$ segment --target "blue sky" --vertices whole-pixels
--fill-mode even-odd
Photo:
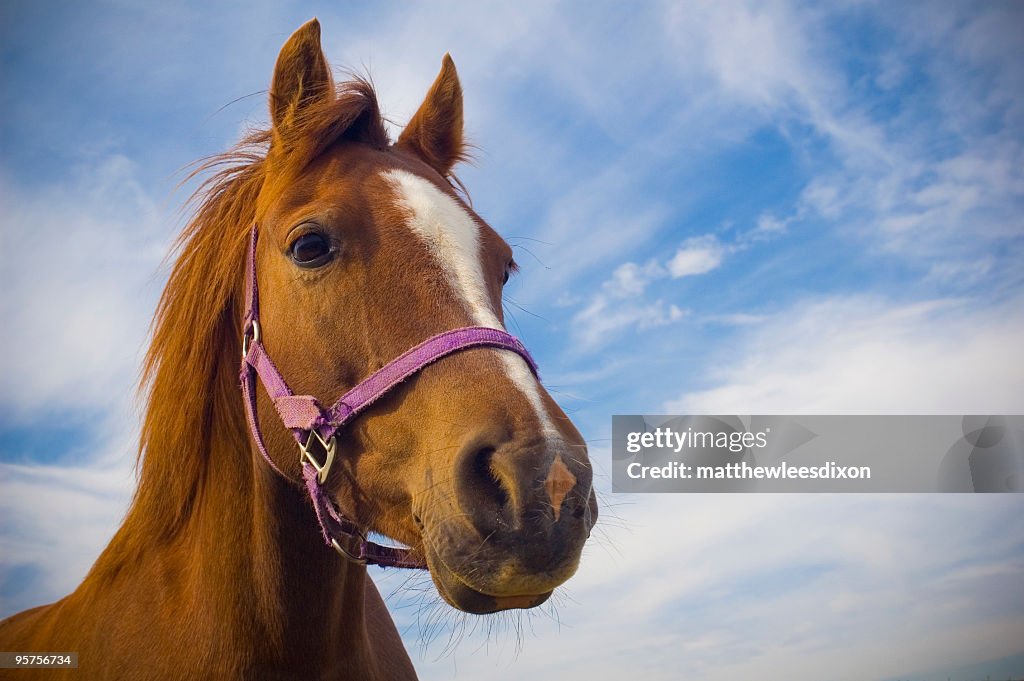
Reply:
[[[167,272],[162,260],[182,221],[183,190],[174,191],[185,163],[228,147],[248,125],[265,122],[265,91],[280,44],[303,21],[318,15],[331,63],[371,74],[395,133],[420,102],[446,51],[454,57],[465,89],[467,132],[479,151],[461,174],[479,212],[515,245],[522,272],[508,288],[516,331],[539,359],[545,382],[585,433],[600,473],[610,470],[607,443],[612,413],[1024,413],[1024,85],[1024,10],[1016,3],[646,3],[389,4],[378,8],[249,3],[78,3],[60,9],[22,2],[5,5],[2,32],[3,133],[0,137],[0,346],[0,615],[59,597],[75,586],[114,530],[130,496],[138,408],[132,393],[150,316]],[[650,679],[742,677],[872,679],[1024,674],[1023,504],[1018,497],[612,495],[602,477],[607,519],[555,612],[523,618],[522,646],[516,646],[515,620],[475,620],[419,603],[420,590],[394,595],[394,611],[423,678],[617,677],[642,670]],[[462,642],[451,651],[444,645],[452,631]],[[403,581],[384,576],[385,593]]]

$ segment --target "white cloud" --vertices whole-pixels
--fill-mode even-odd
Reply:
[[[855,230],[865,237],[869,248],[913,262],[960,266],[983,255],[997,244],[1024,237],[1024,225],[1016,208],[1024,199],[1024,172],[1019,161],[1024,151],[1018,141],[1011,139],[986,139],[972,144],[970,150],[938,160],[931,160],[932,150],[903,142],[893,145],[889,153],[903,157],[892,166],[868,168],[854,164],[819,178],[805,193],[803,205],[819,211],[821,216]]]
[[[844,206],[844,199],[838,186],[825,181],[819,178],[814,178],[804,189],[801,196],[801,205],[814,210],[824,217],[830,220],[837,218]]]
[[[759,315],[747,313],[733,313],[722,315],[713,315],[705,318],[704,321],[714,323],[732,326],[747,326],[759,324],[767,320],[766,315]]]
[[[891,52],[883,55],[879,60],[879,70],[874,79],[875,84],[880,88],[884,90],[891,90],[899,86],[908,75],[909,69],[902,55],[894,52]]]
[[[4,285],[0,291],[0,315],[5,321],[2,336],[5,348],[0,373],[0,404],[7,420],[34,422],[42,413],[71,408],[91,411],[123,410],[130,399],[140,354],[159,289],[158,264],[166,251],[169,231],[161,228],[160,209],[137,182],[133,164],[124,157],[113,156],[82,170],[72,182],[27,191],[15,186],[10,179],[0,174],[0,204],[4,205],[2,257]]]
[[[954,282],[961,285],[971,285],[984,279],[993,269],[995,265],[995,258],[986,255],[972,261],[959,261],[941,262],[934,264],[930,267],[926,279],[942,282]]]
[[[5,519],[3,532],[0,536],[0,571],[11,588],[16,574],[22,589],[0,595],[0,617],[45,602],[51,602],[68,594],[78,585],[117,529],[128,505],[133,487],[131,437],[123,436],[86,453],[84,460],[71,464],[53,465],[43,464],[21,465],[0,463],[0,477],[3,481],[0,497],[0,515]]]
[[[645,330],[665,326],[681,320],[688,313],[675,304],[667,304],[660,298],[651,303],[641,299],[652,282],[666,278],[677,279],[705,274],[719,267],[723,262],[727,254],[748,248],[754,242],[767,240],[785,231],[784,224],[764,214],[757,227],[745,233],[739,234],[732,243],[724,244],[714,233],[688,238],[664,264],[653,258],[643,265],[628,261],[618,266],[601,286],[601,291],[592,296],[584,307],[573,317],[573,335],[578,344],[576,351],[585,353],[601,348],[627,329]],[[734,316],[730,322],[740,319],[749,324],[750,316]]]
[[[3,451],[6,461],[30,461],[44,455],[46,463],[0,463],[0,517],[4,518],[4,530],[0,536],[0,575],[27,583],[27,590],[0,604],[5,613],[64,596],[77,585],[116,529],[130,499],[138,423],[134,394],[138,365],[161,282],[159,264],[166,252],[170,230],[162,227],[161,210],[137,181],[135,164],[122,156],[111,156],[78,170],[69,180],[31,189],[17,186],[10,178],[0,174],[0,201],[5,208],[0,255],[5,283],[0,292],[0,314],[7,322],[0,333],[4,349],[0,378],[0,399],[5,425],[37,427],[41,438],[19,446],[14,439]],[[74,440],[54,439],[50,431],[56,413],[60,433],[75,432]]]
[[[582,352],[593,351],[609,343],[626,329],[645,330],[675,323],[685,316],[686,312],[674,304],[667,304],[661,300],[650,303],[643,301],[627,301],[615,300],[603,295],[596,295],[589,305],[575,315],[573,319],[573,335],[579,345],[577,349]]]
[[[1004,6],[969,12],[963,7],[902,8],[877,17],[903,40],[871,66],[881,87],[894,87],[910,73],[926,80],[927,96],[916,93],[901,100],[894,114],[870,106],[875,100],[862,94],[863,85],[841,60],[845,54],[827,43],[830,17],[827,13],[781,5],[704,3],[685,7],[670,3],[666,10],[684,80],[707,79],[723,110],[746,106],[766,126],[808,128],[829,145],[829,154],[815,160],[821,165],[788,219],[760,222],[761,227],[776,228],[794,219],[823,218],[829,228],[856,233],[868,249],[940,267],[963,267],[995,244],[1024,236],[1019,207],[1024,200],[1024,151],[1019,140],[1024,111],[1016,94],[1024,83],[1024,68],[1006,56],[1020,45],[1008,27],[1019,21],[1020,12]],[[936,145],[936,139],[958,140],[956,144]]]
[[[666,28],[676,48],[677,67],[690,78],[696,75],[708,79],[723,98],[725,107],[738,105],[752,109],[756,114],[771,121],[798,115],[827,135],[842,136],[844,129],[837,120],[833,108],[844,105],[844,84],[834,71],[828,48],[814,37],[826,33],[821,14],[813,11],[798,11],[789,4],[725,3],[702,2],[697,5],[666,3]]]
[[[465,6],[454,12],[440,12],[426,6],[416,5],[397,7],[387,15],[380,13],[359,32],[351,32],[351,20],[343,10],[337,17],[322,14],[324,48],[332,62],[350,67],[364,65],[371,73],[386,115],[402,126],[415,113],[440,67],[442,55],[449,52],[455,61],[464,85],[469,84],[466,119],[472,129],[479,129],[494,114],[485,104],[498,96],[487,96],[513,78],[524,74],[524,61],[537,59],[548,48],[542,33],[534,29],[542,24],[548,33],[559,30],[561,20],[551,3],[527,2],[505,7]],[[401,50],[390,49],[394,45],[403,45]]]
[[[573,335],[577,343],[577,351],[588,352],[601,348],[628,329],[641,331],[668,325],[681,320],[687,313],[673,303],[667,303],[660,299],[650,303],[642,298],[650,282],[667,277],[670,272],[656,260],[652,259],[643,265],[627,261],[615,269],[609,279],[602,284],[600,292],[592,296],[587,304],[573,318]]]
[[[591,539],[579,572],[565,587],[566,597],[556,619],[532,616],[518,656],[501,634],[488,645],[489,655],[478,655],[468,639],[450,657],[422,670],[424,678],[450,678],[454,672],[474,678],[624,678],[640,675],[653,681],[683,678],[708,681],[763,677],[816,681],[824,676],[839,681],[908,676],[913,672],[1019,652],[1018,632],[1024,621],[1013,589],[1024,575],[1024,563],[1003,557],[1024,539],[1020,526],[1012,522],[1021,506],[1010,494],[988,499],[967,495],[843,495],[645,495],[641,502],[614,507],[623,528],[607,527],[607,539]]]
[[[666,403],[664,413],[866,414],[905,413],[1020,413],[1024,408],[1024,365],[1020,361],[1020,348],[1024,346],[1024,323],[1019,314],[1023,302],[1017,299],[994,308],[986,301],[950,300],[903,304],[866,296],[832,296],[802,302],[776,313],[772,319],[753,327],[737,341],[706,362],[715,368],[704,379],[714,387],[684,394]]]
[[[784,233],[787,228],[788,220],[781,220],[769,213],[763,213],[758,217],[756,228],[750,234],[750,236],[759,238],[764,235],[772,235]]]
[[[666,266],[673,279],[704,274],[713,270],[721,264],[726,252],[725,248],[714,235],[708,235],[688,239],[676,252]]]
[[[648,284],[655,279],[665,276],[665,270],[657,261],[653,260],[642,266],[632,262],[624,263],[614,270],[611,279],[603,283],[603,288],[612,298],[623,298],[636,297],[642,295]]]
[[[572,287],[601,265],[619,260],[637,244],[649,243],[664,222],[667,208],[654,202],[641,207],[633,205],[625,195],[633,182],[621,168],[611,168],[593,177],[579,178],[566,194],[552,198],[544,216],[542,226],[537,232],[539,238],[551,247],[533,244],[530,250],[536,252],[546,269],[542,277],[524,276],[518,298],[530,302],[547,299],[551,287]],[[522,264],[530,268],[532,259],[527,259]]]

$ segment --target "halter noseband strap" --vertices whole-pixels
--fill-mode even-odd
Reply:
[[[254,224],[251,231],[246,268],[246,311],[243,323],[243,353],[240,376],[243,401],[251,434],[259,451],[274,471],[285,478],[291,480],[274,462],[267,451],[258,422],[255,387],[257,376],[272,401],[285,427],[290,429],[299,446],[303,480],[313,505],[325,542],[351,561],[388,567],[426,568],[425,562],[407,549],[379,545],[368,540],[357,524],[342,516],[323,488],[336,455],[337,433],[378,399],[431,363],[463,349],[483,346],[509,350],[522,356],[536,376],[537,367],[523,344],[515,337],[501,330],[483,327],[464,327],[440,333],[415,346],[373,373],[347,392],[332,406],[325,408],[314,396],[294,395],[262,344],[256,274],[256,249],[259,228]]]

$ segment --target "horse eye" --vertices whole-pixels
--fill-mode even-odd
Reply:
[[[514,261],[509,261],[504,270],[502,286],[507,284],[512,274],[518,271],[519,267],[517,263],[513,260]]]
[[[321,266],[327,262],[331,252],[330,245],[327,239],[321,234],[314,232],[304,234],[294,241],[290,249],[291,258],[297,265],[308,268]]]

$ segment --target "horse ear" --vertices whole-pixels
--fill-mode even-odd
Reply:
[[[463,102],[462,91],[455,66],[450,55],[446,54],[443,59],[441,70],[423,102],[400,136],[396,146],[412,151],[444,176],[448,175],[455,164],[464,158],[463,131]]]
[[[296,30],[282,47],[276,62],[270,94],[270,111],[274,129],[280,131],[292,121],[296,113],[312,102],[334,97],[334,86],[330,67],[322,51],[320,41],[320,23],[314,18]]]

